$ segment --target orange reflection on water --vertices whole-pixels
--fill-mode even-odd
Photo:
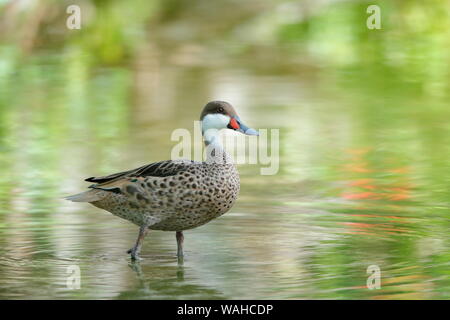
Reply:
[[[411,171],[408,166],[393,166],[391,161],[390,164],[377,162],[369,161],[369,155],[373,156],[371,148],[348,149],[349,161],[342,166],[342,171],[346,173],[347,181],[340,195],[343,199],[357,202],[357,208],[351,208],[365,212],[360,214],[349,214],[347,215],[356,218],[373,218],[375,223],[347,222],[339,223],[348,229],[345,233],[370,235],[407,233],[412,232],[402,224],[412,223],[411,219],[391,214],[397,212],[401,213],[404,202],[412,199],[412,194],[413,184],[410,183],[408,175]],[[390,215],[383,215],[378,213],[381,211],[390,211]],[[377,211],[378,215],[367,212],[371,210]],[[348,180],[349,175],[352,179]],[[378,159],[380,155],[376,155]]]

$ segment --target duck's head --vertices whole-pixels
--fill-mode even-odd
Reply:
[[[207,130],[214,129],[218,130],[223,129],[231,129],[243,133],[247,135],[259,135],[258,131],[255,130],[246,126],[240,119],[232,105],[226,102],[222,101],[212,101],[206,104],[201,114],[200,120],[202,125],[202,131],[204,134]]]

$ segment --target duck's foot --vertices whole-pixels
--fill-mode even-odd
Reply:
[[[140,256],[139,258],[139,253],[141,249],[144,239],[147,234],[149,230],[147,226],[145,225],[140,227],[139,233],[135,246],[127,251],[127,253],[131,255],[131,259],[134,261],[137,260],[141,260]]]
[[[132,260],[143,260],[139,257],[139,253],[138,249],[140,248],[133,247],[126,251],[128,252],[125,253],[130,254]]]
[[[137,254],[139,253],[132,251],[130,255],[131,255],[131,260],[134,261],[139,261],[143,259]]]
[[[176,232],[177,248],[177,255],[178,259],[182,259],[184,257],[183,246],[184,240],[184,236],[181,230]]]

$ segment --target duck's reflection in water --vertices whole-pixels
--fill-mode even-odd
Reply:
[[[121,292],[116,299],[172,299],[176,297],[180,299],[186,299],[196,297],[193,299],[222,299],[226,298],[223,294],[215,289],[196,283],[202,279],[194,279],[188,269],[186,270],[182,259],[178,259],[177,265],[166,266],[162,267],[157,265],[145,264],[140,261],[130,262],[129,266],[135,273],[137,281],[135,286]]]

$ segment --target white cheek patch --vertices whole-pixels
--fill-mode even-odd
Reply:
[[[210,129],[216,129],[220,130],[221,129],[226,128],[230,121],[230,117],[222,114],[208,114],[203,118],[202,123],[202,131],[205,132]]]

